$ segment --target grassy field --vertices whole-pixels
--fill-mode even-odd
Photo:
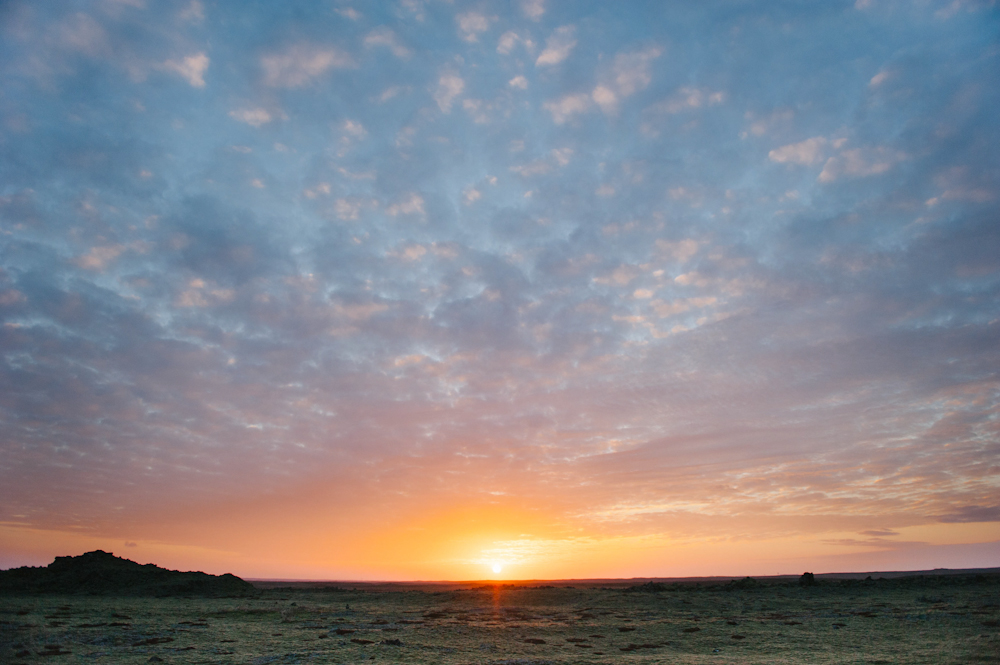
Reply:
[[[477,663],[523,665],[549,663],[980,663],[1000,661],[1000,579],[989,577],[943,580],[900,580],[825,584],[809,587],[787,584],[675,585],[656,592],[630,592],[619,589],[485,586],[447,591],[390,591],[314,589],[262,589],[256,597],[238,599],[116,598],[77,596],[0,596],[0,661],[4,663],[248,663],[257,665],[303,663]]]

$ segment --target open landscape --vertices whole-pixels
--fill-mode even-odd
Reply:
[[[1000,12],[997,0],[289,0],[0,0],[0,665],[299,665],[841,664],[1000,665]]]
[[[476,663],[523,665],[550,663],[987,663],[1000,661],[1000,571],[973,574],[921,575],[867,579],[822,579],[805,586],[794,578],[668,583],[625,581],[593,587],[587,582],[500,584],[367,584],[278,586],[259,582],[251,597],[222,598],[59,595],[7,595],[0,597],[0,662],[215,663]]]

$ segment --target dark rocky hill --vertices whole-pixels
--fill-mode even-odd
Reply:
[[[143,565],[100,550],[77,556],[56,557],[53,563],[45,567],[24,567],[0,571],[0,594],[73,594],[139,596],[197,596],[228,597],[253,595],[256,591],[252,585],[231,574],[217,576],[204,573],[171,571],[152,564]]]

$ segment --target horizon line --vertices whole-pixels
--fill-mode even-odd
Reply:
[[[388,584],[411,585],[427,584],[440,585],[450,584],[455,585],[487,585],[541,583],[555,584],[582,583],[620,583],[641,581],[646,582],[674,582],[710,580],[736,580],[749,578],[762,580],[773,579],[798,578],[810,570],[802,573],[780,573],[772,575],[716,575],[679,577],[657,576],[640,576],[625,578],[569,578],[547,579],[502,579],[444,580],[364,580],[242,577],[245,581],[267,583],[330,584]],[[849,579],[875,575],[898,577],[921,575],[952,575],[986,573],[1000,573],[1000,566],[990,567],[962,568],[943,568],[908,570],[837,571],[812,574],[818,577]]]

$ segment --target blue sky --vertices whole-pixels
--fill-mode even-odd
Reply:
[[[1000,562],[1000,227],[998,223],[1000,22],[995,3],[970,1],[746,2],[241,2],[111,0],[90,2],[7,2],[0,10],[0,565],[38,563],[78,545],[107,542],[134,556],[273,575],[384,577],[470,575],[491,556],[537,576],[764,573],[783,568],[993,566]],[[465,546],[380,560],[369,544],[451,513],[455,506],[479,506],[453,526],[499,520],[508,526]],[[283,532],[284,546],[260,545],[250,533]],[[599,563],[611,551],[629,553],[618,567]]]

